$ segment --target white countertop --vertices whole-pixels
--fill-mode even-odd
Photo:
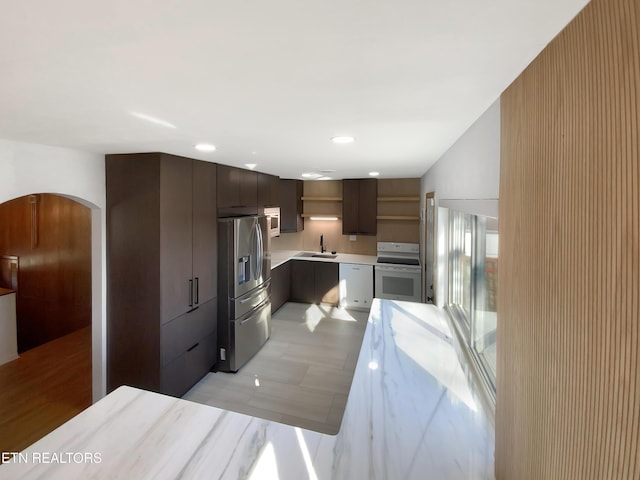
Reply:
[[[376,299],[373,304],[340,431],[335,437],[128,387],[121,387],[24,451],[23,458],[0,466],[0,478],[120,478],[153,479],[194,478],[373,479],[478,479],[493,478],[494,434],[454,349],[448,324],[441,311],[431,305]],[[95,462],[99,453],[100,463],[73,463],[83,453]],[[52,463],[52,453],[57,454],[57,462]],[[46,452],[49,463],[41,463]]]
[[[339,263],[349,263],[367,265],[377,265],[377,256],[337,253],[335,258],[302,257],[298,257],[299,254],[304,253],[304,251],[290,250],[271,251],[271,264],[273,269],[279,266],[289,260],[293,259],[300,260],[317,261]],[[318,252],[308,252],[311,253],[320,253]],[[325,253],[329,254],[332,252],[327,252]]]

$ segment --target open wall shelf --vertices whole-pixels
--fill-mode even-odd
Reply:
[[[420,197],[418,196],[381,196],[377,197],[377,202],[418,202],[420,201]]]
[[[377,215],[377,220],[390,220],[409,221],[418,221],[420,220],[419,216],[414,216],[394,215],[379,215],[378,217]]]
[[[317,201],[336,202],[340,202],[342,201],[342,197],[327,196],[303,196],[302,199],[304,201]]]

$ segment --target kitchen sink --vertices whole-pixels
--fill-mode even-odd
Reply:
[[[297,253],[296,257],[311,258],[326,258],[333,259],[337,257],[337,254],[331,254],[308,252],[302,252],[298,254]]]

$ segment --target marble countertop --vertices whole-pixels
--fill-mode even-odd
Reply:
[[[367,479],[371,478],[436,479],[493,479],[494,431],[459,360],[448,322],[440,310],[430,305],[375,299],[372,306],[340,431],[334,436],[315,432],[129,387],[121,387],[22,452],[0,466],[0,478],[117,478],[156,479],[191,478]]]
[[[272,269],[277,267],[289,260],[294,259],[300,260],[317,261],[339,263],[349,263],[365,265],[377,265],[377,256],[354,254],[337,253],[335,258],[302,257],[297,257],[297,255],[305,251],[289,250],[282,250],[280,251],[271,251],[271,261]],[[312,253],[320,253],[318,252],[309,252]]]

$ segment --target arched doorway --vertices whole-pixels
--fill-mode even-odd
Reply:
[[[0,277],[1,287],[16,289],[16,345],[21,358],[0,365],[0,413],[5,409],[12,414],[0,414],[0,429],[3,433],[2,451],[18,451],[32,443],[91,404],[92,386],[91,360],[92,290],[92,209],[72,199],[55,194],[40,193],[23,196],[0,204]]]

